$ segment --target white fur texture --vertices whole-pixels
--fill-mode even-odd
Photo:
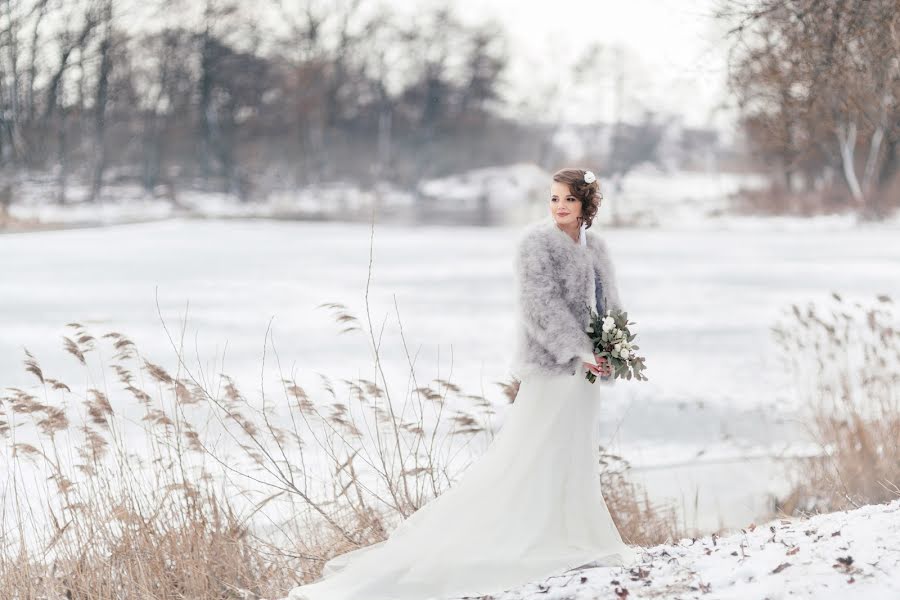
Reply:
[[[592,356],[592,346],[587,331],[591,309],[601,312],[607,308],[622,310],[613,266],[604,239],[589,229],[585,230],[587,244],[584,248],[558,227],[551,216],[544,220],[527,225],[517,241],[514,265],[516,287],[516,342],[510,372],[520,380],[532,373],[548,375],[575,374],[583,361]]]

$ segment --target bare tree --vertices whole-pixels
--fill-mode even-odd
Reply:
[[[761,0],[754,2],[723,1],[719,16],[737,22],[730,32],[740,49],[735,54],[731,83],[740,96],[746,124],[752,124],[752,137],[760,149],[778,154],[782,159],[786,183],[791,187],[793,169],[816,155],[821,158],[820,168],[838,166],[856,208],[866,210],[868,200],[897,173],[896,143],[900,130],[900,61],[897,50],[897,31],[900,27],[900,0],[842,0],[830,3],[813,0]]]
[[[102,30],[102,36],[99,42],[99,64],[94,101],[94,165],[90,197],[92,201],[99,199],[103,183],[103,178],[107,165],[106,120],[109,91],[110,74],[112,69],[113,11],[113,0],[104,0],[99,12],[98,25]]]
[[[251,198],[263,177],[283,186],[348,177],[369,181],[389,178],[407,185],[429,174],[438,174],[491,160],[521,160],[528,147],[511,145],[505,136],[531,136],[531,130],[497,115],[506,63],[504,40],[491,26],[469,27],[445,7],[423,10],[413,24],[374,0],[305,0],[298,4],[282,2],[283,28],[266,29],[247,6],[234,0],[206,0],[199,6],[168,0],[150,0],[144,5],[154,17],[137,26],[122,0],[0,0],[0,166],[54,174],[60,202],[66,201],[69,179],[87,185],[89,199],[99,199],[112,177],[130,177],[154,194],[163,185],[173,198],[176,183]]]

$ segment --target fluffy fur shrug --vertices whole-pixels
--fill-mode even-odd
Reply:
[[[592,309],[602,313],[606,308],[622,310],[614,271],[605,241],[599,234],[586,229],[586,246],[582,246],[559,228],[551,216],[544,220],[528,225],[517,239],[514,266],[516,286],[516,346],[510,368],[512,375],[521,380],[531,374],[577,374],[583,361],[594,362],[590,337],[586,331]]]

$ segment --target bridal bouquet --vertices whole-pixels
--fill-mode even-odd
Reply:
[[[628,321],[627,312],[607,310],[602,317],[592,309],[591,320],[587,330],[593,342],[594,354],[605,358],[612,369],[612,378],[619,378],[645,380],[649,379],[642,374],[645,367],[644,358],[636,355],[635,351],[639,349],[638,345],[632,343],[637,334],[631,333],[628,326],[636,323]],[[592,383],[596,382],[597,376],[588,370],[585,377]],[[603,377],[604,381],[609,378]]]

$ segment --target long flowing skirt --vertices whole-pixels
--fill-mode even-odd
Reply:
[[[523,378],[515,402],[508,408],[507,419],[482,456],[465,470],[457,483],[400,523],[386,540],[333,558],[324,566],[322,579],[290,590],[288,600],[433,600],[498,593],[521,584],[538,581],[591,562],[598,566],[629,567],[639,560],[638,548],[624,544],[601,494],[599,467],[599,417],[605,385],[586,381],[583,367],[574,375],[533,375]]]

